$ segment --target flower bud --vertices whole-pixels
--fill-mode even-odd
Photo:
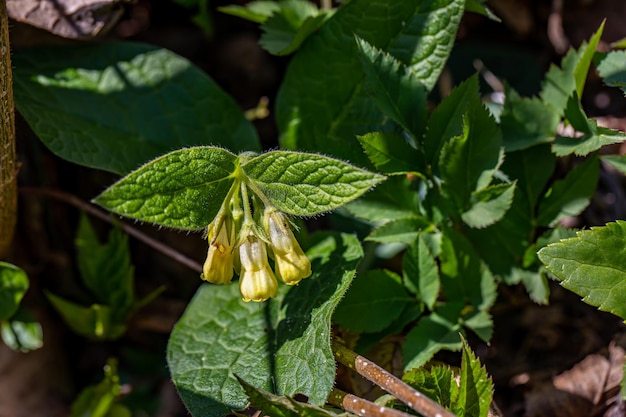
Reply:
[[[244,302],[253,301],[261,302],[276,296],[277,289],[278,285],[275,277],[269,265],[265,243],[251,232],[239,248],[241,268],[241,274],[239,284],[239,288]]]
[[[295,285],[301,280],[311,275],[311,265],[309,260],[304,253],[289,227],[285,216],[280,212],[275,209],[266,209],[264,216],[264,223],[265,231],[268,235],[274,256],[276,274],[286,285]]]
[[[235,230],[234,229],[234,223],[230,217],[218,217],[208,226],[208,235],[209,247],[207,257],[203,267],[202,279],[215,284],[227,284],[231,282],[233,275],[233,246]],[[217,232],[215,229],[216,225],[218,228]]]

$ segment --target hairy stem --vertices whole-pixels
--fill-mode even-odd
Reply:
[[[6,255],[12,243],[16,221],[17,211],[17,169],[15,149],[15,133],[14,104],[12,86],[12,76],[10,54],[7,10],[5,1],[0,0],[0,258]]]
[[[385,370],[376,364],[350,350],[338,342],[332,341],[332,347],[336,360],[346,366],[353,370],[391,394],[417,412],[426,417],[455,417],[455,415],[428,397],[413,388]]]
[[[331,405],[342,408],[347,411],[355,414],[359,416],[386,417],[415,417],[412,415],[402,411],[382,406],[351,394],[348,394],[340,390],[333,388],[329,396],[328,401]]]

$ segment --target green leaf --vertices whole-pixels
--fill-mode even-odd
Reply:
[[[439,272],[435,256],[428,246],[424,233],[419,233],[418,237],[409,247],[403,256],[402,263],[402,267],[404,282],[408,290],[416,294],[419,300],[423,301],[430,310],[432,310],[439,294],[440,287]]]
[[[244,6],[232,5],[218,7],[217,10],[224,13],[242,18],[257,23],[263,23],[276,12],[280,10],[280,1],[270,1],[258,0],[256,1],[251,1]]]
[[[605,84],[611,86],[621,88],[624,93],[626,93],[626,51],[611,51],[606,56],[599,64],[597,68],[599,74],[603,79]]]
[[[559,136],[555,141],[552,147],[554,153],[558,156],[564,156],[572,154],[579,156],[584,156],[599,149],[603,146],[616,143],[621,143],[626,141],[626,134],[615,130],[597,126],[595,121],[590,120],[593,131],[579,138],[575,138]]]
[[[330,345],[330,320],[335,307],[349,286],[363,253],[356,237],[350,235],[326,234],[318,237],[317,243],[306,252],[312,263],[313,275],[293,287],[282,286],[277,298],[263,304],[243,303],[237,285],[217,286],[206,284],[201,286],[173,331],[168,346],[168,363],[174,381],[183,400],[193,415],[206,417],[221,416],[247,405],[247,396],[233,375],[237,375],[256,387],[280,395],[292,396],[295,392],[307,395],[311,404],[318,405],[324,404],[335,380],[335,365]]]
[[[120,396],[121,388],[117,371],[117,362],[110,358],[104,368],[105,378],[97,384],[89,386],[81,391],[78,397],[72,405],[69,417],[107,417],[111,416],[110,412],[114,405],[114,401]]]
[[[20,303],[29,286],[29,281],[25,272],[20,268],[14,265],[0,261],[0,321],[9,319],[18,309]]]
[[[394,320],[398,318],[406,306],[411,300],[401,283],[401,278],[391,271],[385,270],[369,270],[365,273],[357,275],[346,295],[338,306],[332,320],[346,329],[359,333],[379,331],[389,326]]]
[[[112,229],[106,243],[101,245],[87,218],[83,213],[80,220],[76,241],[77,255],[77,261],[82,280],[87,288],[91,291],[99,303],[110,306],[113,321],[120,323],[126,318],[134,302],[134,269],[131,263],[128,242],[128,236],[117,227]]]
[[[496,15],[484,4],[485,0],[467,0],[465,7],[466,11],[474,12],[482,15],[496,22],[501,22],[501,19]]]
[[[551,107],[537,98],[521,98],[518,93],[507,85],[504,105],[500,118],[504,146],[506,151],[510,152],[525,149],[538,144],[553,142],[560,119],[559,113]]]
[[[416,172],[423,164],[423,157],[416,149],[409,145],[405,139],[400,135],[394,133],[376,132],[357,137],[367,156],[374,166],[381,172],[392,175],[412,172]]]
[[[443,349],[455,351],[462,347],[462,342],[459,335],[462,330],[458,320],[462,307],[459,303],[451,303],[445,305],[428,315],[423,317],[411,331],[407,334],[405,342],[403,346],[403,358],[405,363],[404,370],[420,367],[431,359],[434,354]]]
[[[207,226],[217,213],[234,180],[231,175],[235,170],[236,155],[220,148],[207,146],[183,149],[169,153],[143,166],[120,180],[96,198],[94,202],[115,213],[139,220],[155,223],[163,226],[186,230],[197,230]]]
[[[465,341],[463,341],[463,353],[461,367],[459,386],[459,395],[452,408],[455,413],[460,416],[475,417],[488,417],[489,409],[492,400],[493,386],[491,379],[487,374],[486,370],[471,350]]]
[[[492,180],[493,176],[503,159],[503,151],[501,147],[501,136],[495,122],[487,110],[476,98],[470,101],[467,111],[464,117],[463,134],[455,137],[444,144],[438,164],[443,180],[442,189],[455,201],[458,207],[464,211],[469,205],[472,193],[488,186]]]
[[[95,340],[113,340],[122,336],[126,329],[125,324],[113,320],[112,307],[104,305],[96,304],[87,307],[71,302],[53,294],[46,292],[46,296],[53,306],[62,317],[66,324],[76,333],[87,338]]]
[[[419,217],[421,214],[419,208],[419,195],[414,189],[414,182],[405,177],[398,176],[394,176],[387,179],[384,186],[376,188],[359,199],[348,204],[346,208],[349,212],[358,217],[373,222],[378,222],[404,218]]]
[[[236,151],[258,151],[260,147],[256,133],[232,98],[222,91],[206,74],[186,60],[164,49],[126,42],[108,42],[81,46],[51,47],[17,50],[13,57],[15,102],[18,109],[41,140],[57,155],[72,162],[125,175],[145,162],[172,150],[197,145],[220,145]]]
[[[466,80],[454,89],[449,96],[444,99],[436,108],[430,117],[424,141],[424,150],[427,162],[431,165],[436,165],[436,162],[440,155],[441,148],[452,138],[461,135],[463,131],[464,116],[470,104],[476,102],[479,98],[478,76],[474,75]]]
[[[489,343],[493,334],[493,320],[488,311],[482,310],[476,310],[467,312],[462,318],[462,325],[471,330],[482,339],[485,343]]]
[[[586,208],[595,189],[599,175],[599,165],[597,157],[591,157],[570,171],[564,179],[556,181],[540,202],[537,223],[542,226],[552,226],[564,218],[578,215]]]
[[[27,352],[41,348],[43,345],[43,332],[41,324],[35,320],[28,311],[20,307],[17,311],[11,318],[0,323],[0,335],[3,342],[10,348],[16,351]]]
[[[318,10],[317,5],[305,0],[284,0],[279,3],[280,8],[264,21],[261,28],[264,32],[258,43],[269,52],[275,55],[287,55],[297,50],[304,41],[321,26],[328,17],[328,14],[323,11]]]
[[[388,221],[375,229],[366,237],[365,241],[374,241],[380,243],[398,243],[411,244],[416,238],[421,230],[432,228],[432,223],[423,217],[411,217],[409,218],[401,218]]]
[[[389,326],[379,332],[369,333],[363,333],[359,335],[354,351],[364,354],[380,344],[383,340],[389,336],[394,336],[401,333],[410,325],[416,322],[416,321],[423,312],[423,304],[421,303],[412,302],[408,304],[397,319]]]
[[[500,221],[511,206],[513,200],[515,189],[515,183],[499,184],[486,187],[478,191],[472,193],[470,200],[471,206],[469,210],[465,211],[461,216],[464,223],[473,228],[483,228]]]
[[[248,396],[252,407],[257,410],[261,410],[264,415],[275,417],[328,417],[351,416],[351,414],[345,413],[336,414],[323,408],[305,403],[299,402],[291,398],[283,396],[277,396],[269,392],[259,389],[237,377],[237,379],[242,386]]]
[[[311,216],[335,209],[357,198],[385,179],[383,176],[366,171],[339,160],[316,154],[282,151],[271,151],[241,162],[241,167],[252,185],[263,193],[279,210],[293,215],[304,216]]]
[[[546,275],[540,272],[525,270],[517,270],[517,272],[520,276],[523,284],[529,296],[535,303],[547,305],[549,300],[550,290]]]
[[[428,90],[433,87],[453,46],[456,31],[463,12],[464,0],[412,0],[400,2],[393,0],[352,0],[339,9],[316,33],[310,36],[291,61],[277,98],[276,109],[277,122],[281,133],[281,146],[285,148],[329,153],[335,156],[361,164],[367,163],[354,136],[380,130],[385,118],[376,105],[368,96],[365,86],[365,78],[354,37],[358,36],[374,46],[383,49],[409,68]],[[293,124],[296,114],[300,123]],[[391,126],[387,125],[384,130],[390,130]]]
[[[580,98],[582,95],[585,81],[587,76],[588,70],[604,28],[604,22],[591,38],[588,43],[584,41],[578,50],[570,50],[561,62],[561,69],[553,65],[546,74],[541,93],[541,97],[544,102],[549,105],[561,115],[565,109],[569,98],[575,91]]]
[[[410,68],[390,55],[374,47],[366,41],[358,37],[356,39],[363,67],[367,78],[366,85],[375,102],[383,113],[401,126],[416,139],[420,139],[425,131],[427,116],[427,102],[426,97],[427,93],[423,83],[411,72]],[[414,164],[414,169],[421,168],[423,161],[418,165],[416,160]]]
[[[513,284],[519,282],[514,273],[513,266],[519,265],[527,248],[532,245],[534,237],[536,204],[539,197],[543,194],[547,183],[553,174],[556,160],[550,149],[550,145],[539,145],[519,151],[508,153],[501,169],[509,178],[517,181],[513,202],[511,207],[500,221],[483,229],[473,229],[469,228],[465,230],[475,249],[489,266],[490,270],[507,284]]]
[[[540,250],[538,254],[539,258],[545,265],[549,272],[561,280],[564,287],[583,297],[583,301],[604,311],[608,311],[626,320],[626,262],[623,255],[624,248],[626,241],[626,221],[617,221],[602,227],[594,227],[590,230],[578,231],[576,237],[563,240],[558,243],[551,244]]]
[[[455,376],[452,370],[449,366],[434,366],[429,369],[421,368],[414,368],[405,373],[402,378],[404,382],[415,388],[429,397],[444,407],[450,409],[454,400],[456,399],[459,393],[459,388],[455,380]]]
[[[492,306],[496,297],[496,283],[490,271],[482,261],[467,238],[455,230],[447,227],[443,229],[442,247],[440,257],[440,265],[442,289],[449,301],[468,304],[479,310],[486,310]]]
[[[615,168],[620,171],[624,174],[626,175],[626,155],[624,156],[612,155],[606,155],[601,157],[601,160],[605,161]]]

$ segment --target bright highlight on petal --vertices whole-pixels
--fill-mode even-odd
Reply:
[[[261,302],[276,296],[278,284],[268,262],[267,253],[264,242],[251,233],[239,248],[241,267],[241,274],[239,284],[240,291],[244,302],[253,301]]]
[[[276,274],[286,285],[295,285],[301,280],[311,275],[311,265],[309,260],[304,253],[288,225],[287,220],[282,213],[273,208],[265,209],[264,220],[264,224],[265,230],[270,240],[271,246],[275,259]]]

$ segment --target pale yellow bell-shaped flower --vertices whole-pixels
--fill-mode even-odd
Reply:
[[[260,302],[276,296],[278,285],[275,277],[269,265],[265,243],[251,232],[245,239],[239,248],[241,271],[239,283],[239,288],[244,302],[254,301]]]
[[[310,261],[301,248],[298,242],[295,238],[290,228],[284,215],[279,211],[273,208],[265,209],[264,218],[264,225],[265,231],[270,241],[270,246],[274,255],[276,275],[287,285],[294,285],[312,274]]]
[[[209,247],[206,260],[203,267],[202,279],[214,284],[227,284],[231,282],[233,275],[233,250],[235,234],[235,226],[233,220],[228,216],[221,216],[213,221],[208,227],[208,232],[207,236],[209,243]],[[217,226],[218,230],[214,230]]]

